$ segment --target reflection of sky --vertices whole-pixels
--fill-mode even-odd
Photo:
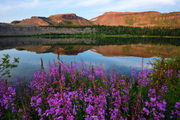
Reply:
[[[131,69],[138,71],[142,70],[142,58],[140,57],[119,57],[121,56],[113,57],[107,57],[92,51],[89,50],[82,53],[80,53],[77,55],[62,55],[61,58],[63,61],[63,62],[67,64],[71,62],[75,62],[76,64],[80,65],[81,61],[84,61],[88,67],[88,65],[101,65],[107,72],[112,70],[114,68],[119,71],[120,70],[128,74],[128,73],[130,70]],[[50,60],[52,64],[55,61],[53,60],[57,60],[57,55],[52,53],[47,53],[37,54],[34,52],[23,51],[19,51],[14,49],[9,49],[11,50],[4,50],[0,51],[0,58],[2,58],[3,54],[8,54],[12,57],[19,57],[20,61],[19,66],[13,70],[12,71],[12,79],[15,79],[17,76],[22,79],[29,79],[33,77],[33,73],[38,70],[40,70],[40,59],[42,58],[44,62],[44,66],[46,70],[47,70],[49,62]],[[152,67],[146,63],[150,62],[149,61],[153,59],[154,58],[144,58],[144,67],[145,69],[149,69]]]

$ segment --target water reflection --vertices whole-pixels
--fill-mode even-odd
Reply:
[[[65,64],[70,64],[71,62],[76,63],[79,67],[81,63],[81,61],[84,61],[87,66],[92,65],[98,66],[100,65],[104,68],[106,72],[110,72],[114,67],[116,70],[120,70],[123,72],[127,74],[129,73],[130,69],[135,69],[133,70],[140,71],[142,68],[142,58],[140,57],[122,57],[118,56],[110,57],[104,56],[98,53],[94,52],[90,50],[88,50],[81,53],[79,53],[76,55],[61,55],[61,59],[63,60]],[[6,50],[0,51],[0,56],[2,56],[4,54],[8,54],[12,57],[19,57],[20,61],[19,66],[13,70],[12,71],[12,79],[10,80],[14,80],[17,76],[22,79],[28,80],[33,77],[32,76],[34,72],[35,71],[40,70],[40,59],[42,58],[44,62],[44,65],[46,72],[48,69],[49,60],[52,63],[57,60],[57,55],[53,53],[46,53],[38,54],[34,52],[30,52],[25,50],[19,51],[15,49],[8,49],[10,50]],[[147,64],[149,61],[153,59],[154,58],[144,58],[144,68],[147,69],[151,69],[151,66]]]
[[[61,58],[66,64],[70,64],[71,62],[75,63],[79,66],[81,63],[81,61],[84,61],[86,65],[97,65],[97,66],[101,65],[105,70],[108,73],[114,68],[119,71],[129,74],[130,69],[133,69],[137,71],[141,71],[143,65],[145,69],[150,70],[152,67],[148,63],[153,60],[155,56],[160,55],[167,58],[167,57],[180,56],[180,47],[171,41],[173,43],[168,45],[166,40],[165,44],[155,42],[155,44],[145,41],[143,45],[139,40],[136,44],[136,40],[132,43],[128,42],[127,44],[117,45],[77,45],[79,44],[73,45],[62,45],[63,41],[69,42],[69,43],[73,41],[78,43],[83,40],[65,39],[59,39],[51,40],[39,38],[0,38],[0,58],[2,58],[3,54],[8,54],[12,57],[19,57],[20,61],[19,66],[12,71],[12,76],[11,81],[14,81],[17,77],[23,80],[29,80],[33,77],[33,73],[38,70],[40,70],[40,59],[42,58],[44,61],[44,65],[46,72],[48,69],[49,60],[52,63],[57,60],[56,49],[56,45],[60,47]],[[141,62],[143,58],[143,63]],[[152,40],[151,42],[156,40]],[[123,42],[123,40],[120,41]]]
[[[103,45],[99,46],[91,45],[59,45],[60,51],[61,54],[66,55],[76,55],[79,53],[89,50],[96,52],[103,55],[104,56],[130,56],[145,57],[145,58],[157,56],[162,56],[168,58],[166,57],[180,56],[180,46],[167,45],[163,45],[157,44],[159,45],[147,44],[132,44],[128,45]],[[31,46],[20,46],[15,48],[18,50],[25,50],[38,53],[56,53],[56,46],[54,45],[41,45],[35,46],[29,45]]]

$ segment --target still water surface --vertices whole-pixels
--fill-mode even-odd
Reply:
[[[141,71],[142,69],[142,57],[122,56],[103,56],[103,55],[90,50],[87,50],[85,51],[76,55],[61,55],[61,58],[65,64],[76,63],[79,67],[82,61],[84,61],[87,66],[91,65],[98,66],[100,65],[101,66],[105,69],[106,72],[110,72],[113,68],[120,71],[120,70],[125,73],[128,74],[131,68],[137,71]],[[12,71],[12,76],[11,80],[13,80],[17,77],[22,79],[24,80],[28,80],[32,78],[34,72],[39,70],[41,69],[40,60],[42,58],[44,63],[44,67],[47,72],[48,69],[49,61],[52,63],[55,61],[53,60],[57,61],[57,55],[53,53],[42,53],[38,54],[35,52],[31,52],[24,50],[18,51],[20,50],[12,49],[7,49],[9,50],[4,50],[0,51],[0,58],[1,56],[2,58],[3,54],[8,54],[12,57],[18,57],[20,60],[18,67],[13,70]],[[144,69],[151,69],[151,65],[147,64],[150,61],[155,57],[150,57],[152,58],[144,58],[143,62],[144,60],[143,66],[144,64]]]
[[[135,44],[115,45],[104,45],[98,46],[88,45],[59,45],[61,56],[61,58],[65,64],[70,64],[71,62],[77,64],[79,67],[83,60],[88,68],[89,65],[102,66],[107,73],[111,73],[112,69],[116,69],[116,71],[120,71],[128,75],[133,68],[136,71],[141,71],[143,65],[143,69],[150,70],[152,69],[152,66],[148,63],[154,59],[158,54],[165,57],[180,56],[180,47],[173,44],[149,44],[151,43],[145,44],[139,43]],[[26,81],[33,79],[33,73],[41,69],[40,60],[42,58],[44,62],[44,67],[47,72],[49,63],[49,62],[54,63],[54,61],[57,61],[56,46],[56,41],[53,45],[46,42],[46,41],[42,43],[41,41],[29,40],[26,41],[17,39],[13,40],[9,39],[6,42],[4,39],[0,39],[0,58],[2,58],[4,54],[8,54],[12,57],[18,57],[20,61],[17,68],[13,69],[11,72],[12,78],[11,76],[10,82],[15,81],[15,78],[19,78]]]

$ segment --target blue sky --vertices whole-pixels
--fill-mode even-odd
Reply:
[[[19,20],[31,17],[32,16],[44,16],[46,17],[50,15],[57,14],[71,13],[75,13],[79,16],[81,16],[87,19],[92,19],[90,18],[96,17],[104,13],[105,12],[111,11],[124,12],[133,12],[150,11],[169,12],[176,11],[180,11],[180,0],[0,0],[0,22],[10,22],[14,20]]]

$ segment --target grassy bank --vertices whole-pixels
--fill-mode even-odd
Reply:
[[[67,34],[63,33],[45,33],[47,34],[42,34],[26,35],[0,35],[0,37],[33,37],[48,38],[54,39],[59,38],[91,38],[89,39],[94,38],[107,38],[111,37],[112,39],[112,37],[117,38],[138,38],[136,37],[141,38],[180,38],[180,36],[157,36],[153,35],[155,36],[151,35],[141,35],[125,34],[117,34],[111,35],[99,33],[100,34],[96,33],[81,33],[71,34],[65,33]]]
[[[155,36],[179,36],[180,34],[180,29],[176,28],[177,29],[160,28],[154,27],[156,28],[150,28],[146,27],[142,28],[138,27],[119,26],[108,26],[98,25],[95,25],[91,26],[46,26],[45,29],[46,27],[50,28],[48,27],[59,28],[81,28],[82,30],[87,28],[94,29],[94,33],[100,34],[113,35],[121,35],[125,34],[134,35],[138,35]]]
[[[132,35],[128,34],[116,35],[104,35],[106,34],[103,35],[102,33],[101,37],[107,38],[108,37],[122,38],[137,38],[135,37],[143,38],[180,38],[180,36],[152,36],[148,35],[150,36],[142,35]]]

